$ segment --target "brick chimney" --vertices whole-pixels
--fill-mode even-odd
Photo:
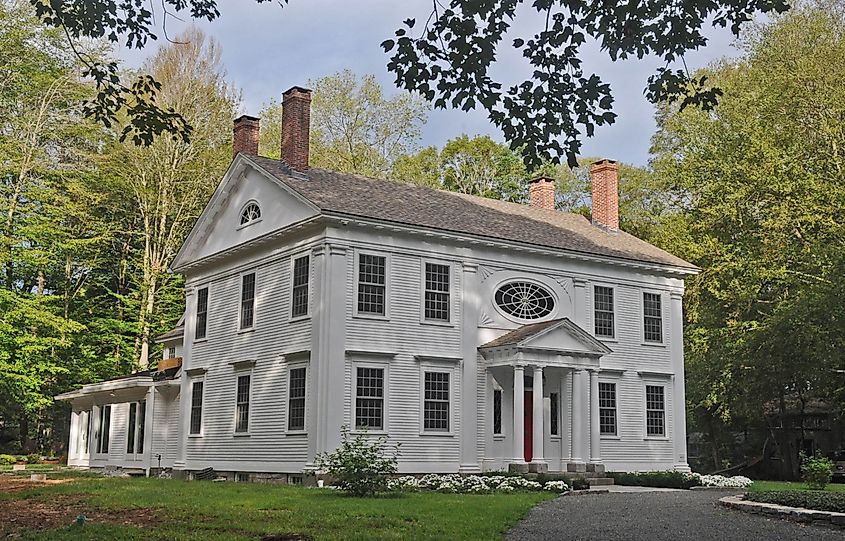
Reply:
[[[536,208],[540,208],[548,210],[555,210],[556,206],[556,184],[555,180],[549,177],[541,176],[531,180],[529,184],[530,205]]]
[[[311,90],[295,86],[283,93],[281,159],[294,169],[300,171],[308,170],[309,164],[310,109],[311,103]]]
[[[617,231],[619,227],[618,192],[618,165],[614,160],[603,159],[592,164],[590,170],[592,189],[592,223],[611,231]]]
[[[233,135],[233,159],[240,152],[257,155],[259,142],[259,118],[246,115],[243,115],[234,120]]]

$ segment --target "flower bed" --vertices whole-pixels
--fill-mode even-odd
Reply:
[[[552,480],[542,483],[515,476],[505,476],[487,475],[483,476],[471,475],[466,476],[429,474],[421,477],[405,476],[390,480],[388,486],[390,490],[413,491],[432,491],[454,493],[482,493],[549,490],[547,491],[566,492],[571,488],[564,480]]]
[[[766,503],[823,511],[845,513],[845,493],[841,493],[810,490],[791,490],[789,491],[772,491],[750,492],[745,496],[745,500]]]
[[[706,475],[695,473],[686,473],[668,470],[668,471],[636,472],[627,473],[623,472],[613,472],[608,474],[616,484],[626,486],[639,486],[661,488],[676,488],[687,489],[695,487],[746,488],[752,484],[752,480],[743,476],[726,477],[718,475]]]

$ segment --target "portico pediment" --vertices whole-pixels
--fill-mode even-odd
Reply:
[[[480,352],[490,363],[539,362],[546,364],[564,364],[568,365],[589,364],[596,364],[600,357],[613,351],[569,319],[562,318],[538,323],[525,325],[509,332],[479,347]]]

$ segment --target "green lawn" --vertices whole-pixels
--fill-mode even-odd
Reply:
[[[526,493],[483,495],[415,493],[379,498],[354,499],[333,491],[288,486],[238,483],[189,482],[168,480],[81,477],[72,482],[17,491],[3,490],[0,494],[0,538],[7,527],[27,540],[240,540],[259,540],[268,535],[299,534],[286,539],[497,539],[538,503],[557,496],[549,493]],[[13,509],[27,510],[30,526],[22,529],[20,521],[4,523]],[[84,526],[69,525],[80,511],[88,513],[89,519]],[[47,517],[61,511],[65,516],[38,521],[32,518],[41,513]]]
[[[772,491],[801,490],[809,490],[805,484],[801,482],[767,481],[755,481],[748,490],[753,492]],[[845,484],[840,483],[838,484],[828,484],[825,491],[836,492],[845,492]]]

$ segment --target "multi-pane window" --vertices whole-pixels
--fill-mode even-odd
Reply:
[[[289,376],[288,418],[288,430],[305,430],[306,385],[306,367],[290,369]]]
[[[111,407],[110,405],[100,406],[99,413],[99,419],[98,426],[96,452],[99,453],[108,453],[109,450]]]
[[[237,379],[236,402],[236,419],[235,432],[247,432],[249,428],[249,409],[250,389],[251,375],[239,375]]]
[[[256,202],[250,202],[242,211],[240,219],[240,225],[244,225],[252,222],[257,220],[261,218],[261,212],[260,208]]]
[[[357,428],[383,429],[384,425],[384,368],[358,367],[356,373],[356,391],[355,424]]]
[[[614,288],[602,286],[594,286],[594,322],[595,336],[610,338],[614,338],[615,334],[614,323]]]
[[[360,254],[359,258],[358,281],[358,313],[385,316],[386,269],[386,257],[368,254]]]
[[[502,434],[502,390],[496,388],[493,392],[493,434]]]
[[[301,317],[308,315],[309,303],[309,283],[310,261],[309,255],[294,259],[292,284],[291,317]]]
[[[195,326],[195,339],[199,340],[206,338],[208,311],[208,287],[205,287],[198,290],[197,295],[196,328]]]
[[[601,435],[617,435],[616,387],[615,383],[599,382],[599,423]]]
[[[647,436],[665,436],[665,404],[664,387],[660,386],[646,385],[646,432]]]
[[[550,435],[559,435],[559,393],[550,393]]]
[[[450,376],[448,372],[424,372],[424,404],[423,427],[425,431],[449,431],[449,382]]]
[[[191,396],[191,401],[190,422],[189,433],[192,435],[196,435],[201,434],[202,422],[203,390],[204,382],[202,381],[195,381],[192,383]]]
[[[144,451],[145,427],[146,401],[143,400],[138,403],[137,424],[137,429],[136,452],[141,455]]]
[[[176,354],[176,347],[174,346],[170,346],[168,349],[168,358],[170,359],[175,358]]]
[[[242,276],[241,304],[240,311],[240,329],[247,329],[252,327],[254,322],[255,288],[255,273],[251,273]]]
[[[429,263],[425,263],[424,319],[428,320],[449,322],[450,318],[450,266],[441,264]]]
[[[644,292],[643,297],[644,331],[644,340],[650,342],[663,342],[662,327],[662,321],[661,298],[660,294]]]

